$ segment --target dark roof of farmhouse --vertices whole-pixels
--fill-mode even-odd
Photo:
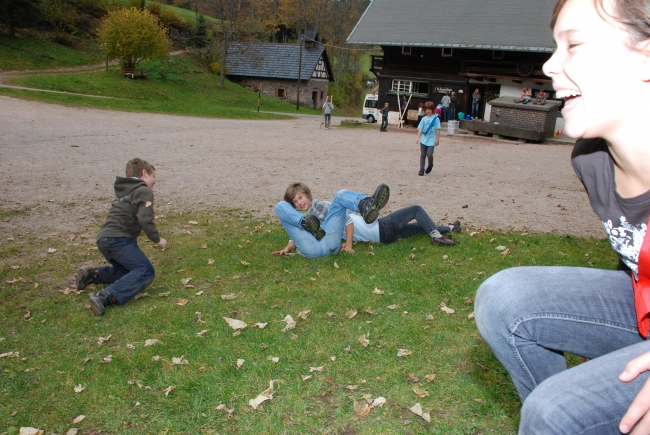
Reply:
[[[229,70],[228,75],[235,76],[287,79],[298,80],[298,71],[300,52],[300,44],[275,44],[271,43],[243,44],[238,43],[230,46],[227,62]],[[301,80],[306,81],[310,79],[318,63],[319,59],[323,56],[330,78],[332,77],[330,65],[324,46],[316,44],[313,48],[302,48]]]
[[[556,0],[373,0],[347,39],[347,43],[370,45],[467,48],[493,50],[548,52],[553,52],[555,47],[549,23]]]

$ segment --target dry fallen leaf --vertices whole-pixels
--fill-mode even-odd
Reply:
[[[365,309],[364,312],[371,315],[376,316],[379,314],[376,310],[369,309]]]
[[[498,250],[503,251],[507,249],[507,247],[502,245],[498,246],[494,249]]]
[[[185,365],[189,364],[188,360],[184,358],[184,355],[180,357],[172,357],[171,363],[173,364],[171,365]]]
[[[312,310],[302,310],[298,315],[298,317],[304,320],[307,320],[307,317],[311,311]]]
[[[265,401],[269,400],[273,398],[274,388],[273,383],[275,382],[271,379],[270,384],[268,389],[261,393],[254,399],[249,400],[249,404],[255,411],[259,406],[259,405]]]
[[[411,412],[421,417],[426,421],[430,423],[431,419],[429,414],[428,412],[424,413],[422,407],[419,402],[412,407],[410,409]]]
[[[346,316],[350,319],[354,318],[357,314],[357,310],[353,309],[350,309],[346,310]]]
[[[208,332],[209,332],[209,329],[205,329],[197,333],[194,334],[198,337],[201,337],[202,336]]]
[[[135,345],[128,343],[126,346],[126,348],[130,350],[134,350],[136,348]]]
[[[49,248],[47,252],[49,253],[53,253],[57,252],[57,249],[51,248]]]
[[[65,435],[77,435],[77,434],[79,430],[78,428],[70,428],[66,433]]]
[[[376,288],[371,292],[374,294],[381,295],[386,293],[384,291],[377,288]]]
[[[145,348],[146,347],[152,346],[158,344],[162,344],[162,342],[160,340],[156,339],[147,339],[144,344]]]
[[[21,427],[19,433],[19,435],[42,435],[43,431],[42,430],[31,427]]]
[[[386,403],[386,399],[383,397],[376,397],[370,404],[370,408],[381,407]]]
[[[163,293],[159,293],[158,296],[161,297],[165,297],[169,296],[170,292],[161,292]]]
[[[184,306],[188,303],[188,299],[184,299],[178,298],[176,304],[180,306]]]
[[[241,260],[240,263],[244,265],[245,266],[247,266],[251,264],[243,260]]]
[[[436,376],[436,374],[428,374],[424,376],[428,381],[429,382],[433,382],[435,380]]]
[[[84,391],[86,387],[84,384],[82,387],[82,384],[79,384],[74,387],[74,392],[76,393],[80,393]]]
[[[365,348],[369,345],[370,341],[366,338],[365,334],[358,338],[359,343]]]
[[[283,331],[281,332],[285,332],[290,329],[294,329],[296,325],[296,323],[294,319],[289,315],[288,315],[282,320],[287,324],[285,328],[281,330]]]
[[[407,376],[407,380],[411,382],[419,382],[420,379],[419,376],[418,376],[414,374],[410,374]]]
[[[474,312],[473,312],[468,315],[468,319],[470,319],[470,320],[474,318]]]
[[[510,250],[508,249],[504,250],[506,251],[501,252],[501,254],[500,255],[504,257],[510,254]]]
[[[413,353],[411,350],[407,349],[399,349],[397,355],[399,357],[408,356],[412,354]]]
[[[312,378],[312,375],[301,375],[303,381],[306,381]]]
[[[176,386],[170,386],[163,390],[163,391],[165,394],[165,396],[168,396],[170,392],[176,388]]]
[[[331,317],[335,316],[337,315],[333,312],[330,311],[325,314],[329,317]]]
[[[104,342],[109,340],[112,336],[113,335],[110,335],[106,337],[99,337],[97,342],[98,346],[101,346]]]
[[[107,355],[107,356],[102,358],[100,361],[100,363],[105,363],[107,364],[112,362],[112,355]]]
[[[223,410],[227,412],[229,420],[231,417],[232,419],[232,415],[235,409],[234,407],[232,408],[227,408],[225,404],[220,404],[214,409],[217,410]]]
[[[245,362],[245,359],[238,358],[236,362],[236,369],[238,370],[242,367]]]
[[[214,264],[215,260],[211,258],[208,258],[208,265],[210,265]]]
[[[77,416],[74,420],[73,418],[73,423],[75,424],[80,422],[85,419],[85,415],[81,415]]]
[[[336,356],[331,356],[330,359],[332,362],[336,361]]]
[[[350,391],[354,391],[358,389],[358,386],[356,385],[349,385],[345,387],[345,390]]]
[[[222,300],[233,300],[238,296],[234,293],[230,293],[230,294],[221,295]]]
[[[395,310],[397,307],[397,305],[393,304],[386,307],[388,309]]]
[[[241,330],[247,327],[246,323],[240,320],[230,318],[226,317],[223,317],[223,318],[233,330],[238,331],[236,330]]]
[[[189,282],[194,278],[184,278],[186,279],[181,279],[180,281],[183,286],[184,284],[184,286],[189,284]]]
[[[161,359],[161,357],[157,355],[156,355],[152,357],[152,360],[155,361],[160,361]]]
[[[258,327],[259,329],[263,329],[268,325],[268,321],[267,323],[258,323],[260,322],[256,323],[255,324],[254,326]]]
[[[350,353],[351,351],[351,347],[349,344],[344,350],[343,348],[343,353]]]
[[[272,357],[270,356],[266,359],[270,360],[275,363],[278,363],[280,358],[278,357]]]
[[[354,411],[357,416],[362,417],[368,415],[371,409],[367,402],[366,401],[358,402],[354,399]]]
[[[204,294],[204,291],[200,291],[196,293],[195,292],[195,296],[200,296]]]
[[[318,372],[322,372],[326,366],[324,365],[325,366],[314,367],[310,367],[309,372],[311,373],[316,371]]]
[[[429,393],[425,390],[416,385],[416,386],[413,387],[412,391],[420,398],[426,397],[429,396]]]
[[[334,262],[334,267],[338,269],[339,269],[339,264],[338,266],[337,262]]]
[[[440,310],[448,314],[454,314],[455,312],[456,311],[446,306],[446,305],[443,301],[440,305]]]

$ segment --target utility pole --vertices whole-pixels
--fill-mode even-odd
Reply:
[[[299,54],[298,76],[297,100],[296,105],[296,109],[299,110],[300,106],[300,95],[301,79],[301,75],[302,53],[304,36],[301,34],[299,38],[300,51]]]

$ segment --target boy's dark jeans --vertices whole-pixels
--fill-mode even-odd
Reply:
[[[379,225],[380,243],[392,243],[404,238],[419,234],[425,234],[430,235],[435,229],[439,230],[441,234],[449,232],[449,226],[438,227],[422,207],[418,205],[412,205],[391,213],[384,217],[379,218]],[[417,223],[410,223],[413,219]]]
[[[120,306],[125,303],[150,284],[154,277],[154,269],[151,263],[138,246],[136,240],[124,237],[114,237],[109,238],[102,238],[97,241],[98,249],[113,266],[98,267],[98,278],[96,284],[110,284],[106,289],[117,301]]]
[[[388,117],[386,117],[382,116],[382,121],[381,125],[380,130],[385,130],[387,128],[388,122]]]

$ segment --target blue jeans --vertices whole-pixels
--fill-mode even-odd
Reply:
[[[114,297],[119,305],[124,304],[149,285],[154,278],[154,269],[151,263],[138,246],[136,240],[124,237],[101,238],[97,242],[98,249],[111,264],[111,266],[97,268],[98,272],[98,278],[95,284],[110,284],[105,290]]]
[[[474,118],[478,118],[479,111],[480,101],[477,101],[473,100],[472,103],[472,115],[470,115]]]
[[[276,213],[287,233],[296,246],[298,253],[308,258],[316,258],[337,253],[340,247],[346,219],[346,210],[359,212],[358,205],[359,201],[367,197],[367,195],[347,190],[340,190],[335,196],[326,217],[320,226],[327,234],[319,241],[310,233],[301,227],[301,221],[305,216],[294,209],[292,205],[285,201],[278,202],[275,207]]]
[[[386,116],[387,117],[382,116],[381,127],[380,125],[380,130],[385,130],[387,128],[388,122],[388,117]]]
[[[442,111],[442,121],[447,121],[449,120],[451,115],[450,109],[447,105],[447,107],[443,106]]]
[[[436,146],[427,146],[420,143],[421,152],[420,159],[420,170],[423,171],[424,169],[425,159],[429,160],[428,161],[429,166],[433,166],[433,155],[435,147]]]
[[[412,205],[391,213],[386,216],[379,219],[379,227],[380,243],[392,243],[404,238],[419,234],[425,234],[430,235],[436,228],[441,233],[448,233],[451,229],[447,226],[438,227],[422,207],[418,205]],[[410,223],[413,219],[417,223]]]
[[[329,129],[330,125],[331,118],[331,114],[324,114],[324,123],[325,129]]]
[[[525,98],[522,98],[516,101],[518,103],[522,103],[526,104],[531,101],[531,98],[527,97],[523,97]]]
[[[627,272],[573,267],[520,267],[502,271],[489,278],[478,289],[475,305],[476,324],[481,334],[510,375],[523,403],[519,430],[521,434],[590,434],[619,433],[618,424],[634,398],[650,375],[647,371],[628,384],[618,380],[618,376],[630,360],[650,350],[650,343],[640,336],[637,329],[631,280]],[[563,352],[568,352],[591,360],[568,370]]]

